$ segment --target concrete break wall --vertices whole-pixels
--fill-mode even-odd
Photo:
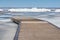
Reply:
[[[45,21],[32,18],[28,18],[24,17],[22,18],[18,17],[14,17],[12,18],[13,22],[14,22],[20,25],[19,28],[20,26],[20,30],[18,34],[20,34],[18,36],[18,40],[60,40],[60,29],[59,29]]]

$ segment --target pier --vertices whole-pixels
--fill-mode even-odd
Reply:
[[[60,40],[60,29],[56,28],[56,27],[48,22],[43,20],[39,20],[34,18],[26,17],[20,18],[22,17],[14,17],[12,18],[13,22],[14,22],[18,24],[19,24],[20,28],[20,30],[17,36],[18,36],[17,39],[20,40]]]

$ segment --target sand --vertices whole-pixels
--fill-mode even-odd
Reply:
[[[33,21],[35,22],[29,21],[21,21],[20,30],[20,31],[19,35],[18,40],[60,40],[60,29],[59,29],[52,25],[47,22],[41,21]],[[29,22],[30,22],[30,23],[29,24]]]

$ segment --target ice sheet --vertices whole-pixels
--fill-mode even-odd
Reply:
[[[16,25],[18,24],[16,24],[11,21],[7,22],[9,21],[6,22],[2,21],[0,21],[0,40],[13,40],[18,26]]]
[[[44,20],[49,22],[58,27],[59,29],[60,27],[60,17],[55,17],[53,18],[36,18],[39,19]]]

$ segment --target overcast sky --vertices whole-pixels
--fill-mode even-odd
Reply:
[[[60,0],[0,0],[0,7],[60,7]]]

